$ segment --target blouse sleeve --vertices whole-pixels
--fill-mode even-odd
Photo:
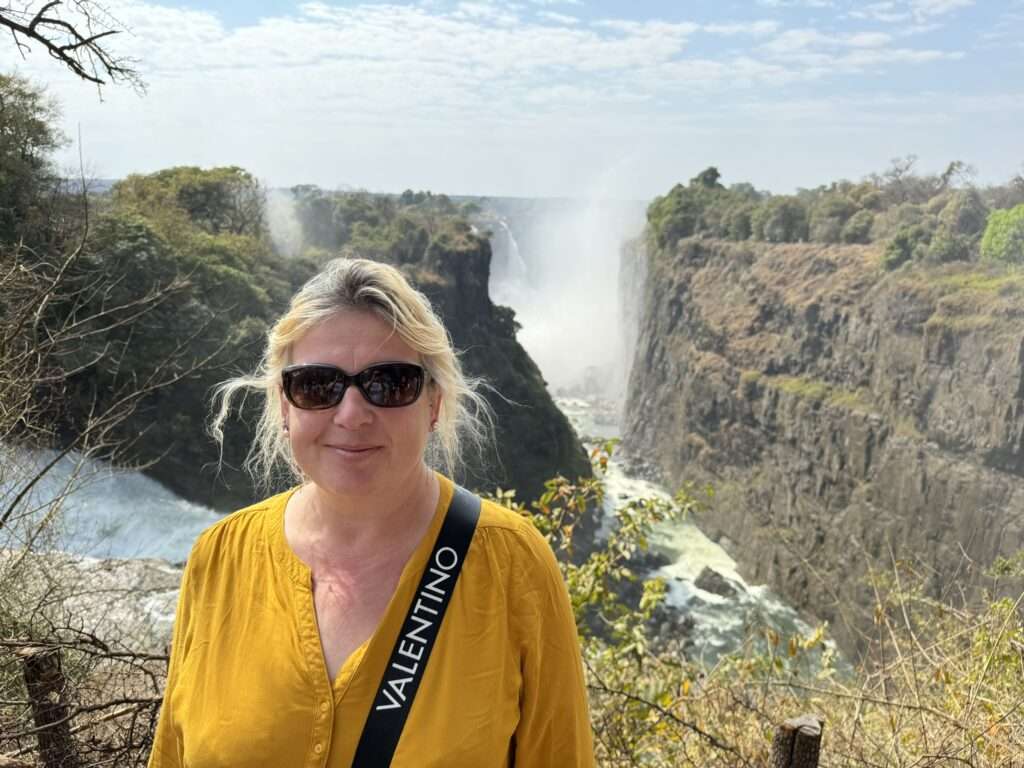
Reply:
[[[191,587],[194,580],[193,572],[196,560],[196,548],[194,547],[184,570],[180,587],[172,635],[168,673],[152,750],[149,757],[148,768],[182,768],[183,764],[182,748],[175,725],[176,717],[171,705],[172,695],[179,676],[190,634],[191,616],[194,602]]]
[[[515,733],[514,764],[516,768],[532,768],[540,766],[558,766],[568,768],[589,768],[594,765],[592,733],[577,630],[566,587],[555,558],[548,544],[531,524],[525,538],[528,560],[517,567],[518,577],[514,621],[519,629],[522,646],[521,666],[522,682],[520,721]]]

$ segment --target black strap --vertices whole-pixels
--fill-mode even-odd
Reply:
[[[389,766],[424,672],[476,527],[480,512],[480,498],[456,485],[452,500],[391,655],[356,749],[353,768],[383,768]]]

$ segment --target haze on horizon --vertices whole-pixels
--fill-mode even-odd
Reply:
[[[777,193],[882,171],[893,157],[916,154],[921,170],[938,171],[955,158],[975,165],[980,183],[1003,183],[1024,164],[1019,127],[1024,124],[1024,0],[894,0],[864,3],[847,0],[757,0],[753,2],[615,3],[599,0],[423,0],[413,3],[256,1],[251,3],[115,0],[107,5],[115,18],[132,31],[111,43],[119,53],[135,56],[149,90],[143,98],[125,88],[96,89],[77,81],[37,49],[22,59],[12,43],[0,48],[0,66],[43,82],[61,103],[67,136],[81,135],[87,172],[109,179],[176,165],[240,165],[275,187],[304,183],[392,192],[410,188],[457,194],[501,196],[584,196],[649,199],[714,163],[727,184],[746,180]],[[71,143],[59,157],[68,168],[78,164],[78,147]]]

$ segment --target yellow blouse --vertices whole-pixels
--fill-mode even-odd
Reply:
[[[184,570],[164,699],[149,768],[296,767],[349,766],[372,702],[453,493],[452,482],[440,476],[441,494],[431,527],[405,567],[376,633],[346,660],[333,683],[328,677],[317,628],[310,570],[287,546],[283,524],[288,492],[232,514],[205,531],[197,540]],[[592,740],[577,634],[564,583],[551,549],[529,521],[492,503],[484,502],[476,532],[391,765],[399,767],[593,766]]]

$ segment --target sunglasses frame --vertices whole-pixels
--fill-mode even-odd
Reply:
[[[281,374],[281,384],[283,393],[290,404],[301,410],[327,410],[341,403],[349,387],[354,385],[368,405],[378,408],[396,408],[407,407],[415,403],[421,396],[428,377],[427,370],[419,364],[402,361],[375,363],[353,374],[349,374],[336,365],[316,363],[291,365],[284,368]],[[420,374],[415,395],[409,402],[393,405],[379,404],[372,401],[360,379],[366,372],[381,368],[397,367],[414,368]],[[309,369],[321,369],[333,372],[342,385],[336,400],[319,407],[302,406],[295,402],[290,391],[289,383],[294,373]]]

